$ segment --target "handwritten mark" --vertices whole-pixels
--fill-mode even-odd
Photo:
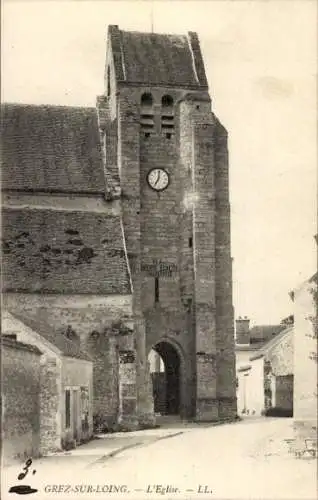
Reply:
[[[37,492],[38,490],[28,485],[17,485],[19,486],[14,486],[9,489],[9,493],[23,494],[23,495]],[[18,480],[21,480],[25,478],[29,471],[29,469],[32,464],[32,460],[30,457],[25,463],[25,467],[24,465],[23,470],[25,472],[21,472],[18,476]],[[32,472],[33,476],[36,472],[36,470],[33,470]]]
[[[37,492],[38,490],[34,488],[32,488],[28,485],[20,485],[18,486],[14,486],[10,488],[9,493],[13,493],[25,495],[25,494],[29,494]]]

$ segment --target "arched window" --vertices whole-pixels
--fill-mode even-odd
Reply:
[[[140,121],[141,128],[144,134],[147,139],[150,135],[150,134],[154,129],[154,119],[153,102],[153,98],[151,93],[144,93],[141,97]]]
[[[153,103],[153,98],[151,94],[149,93],[143,93],[141,97],[141,106],[144,107],[152,107]]]
[[[161,102],[162,106],[161,125],[161,129],[163,133],[165,133],[167,139],[170,139],[172,134],[174,131],[174,109],[173,107],[174,103],[173,98],[169,95],[164,95],[162,98]]]
[[[109,97],[111,92],[110,79],[110,68],[108,65],[107,70],[107,97]]]
[[[162,98],[162,107],[165,108],[172,108],[173,106],[173,98],[169,95],[164,95]]]

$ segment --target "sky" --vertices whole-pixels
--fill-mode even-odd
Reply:
[[[141,1],[43,1],[39,2],[4,0],[2,6],[1,102],[94,106],[96,97],[103,92],[107,24],[117,24],[123,30],[151,31],[151,18],[155,32],[185,34],[189,31],[196,31],[200,39],[212,101],[212,108],[229,132],[231,224],[233,267],[233,297],[236,316],[248,316],[253,324],[273,324],[292,313],[292,303],[288,293],[316,271],[317,247],[313,236],[317,233],[317,16],[317,2],[313,0],[225,0],[185,1],[181,0]]]

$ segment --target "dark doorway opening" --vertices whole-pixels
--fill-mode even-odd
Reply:
[[[180,415],[180,357],[176,349],[169,342],[160,342],[153,347],[153,351],[159,355],[162,361],[159,365],[155,363],[150,367],[153,384],[154,402],[155,412],[166,415]]]

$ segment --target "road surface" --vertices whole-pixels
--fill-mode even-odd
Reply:
[[[210,427],[176,428],[170,434],[162,431],[142,431],[113,439],[117,446],[110,453],[105,440],[100,439],[79,447],[75,452],[34,461],[30,469],[29,481],[17,481],[16,477],[20,470],[10,466],[3,481],[2,499],[17,498],[16,494],[8,494],[8,488],[14,484],[26,484],[38,490],[28,498],[45,500],[84,499],[94,498],[107,499],[154,499],[159,498],[179,500],[188,499],[273,499],[316,500],[316,460],[312,458],[297,459],[290,455],[284,439],[292,436],[292,419],[250,419],[241,422]],[[33,475],[31,469],[37,470]]]

